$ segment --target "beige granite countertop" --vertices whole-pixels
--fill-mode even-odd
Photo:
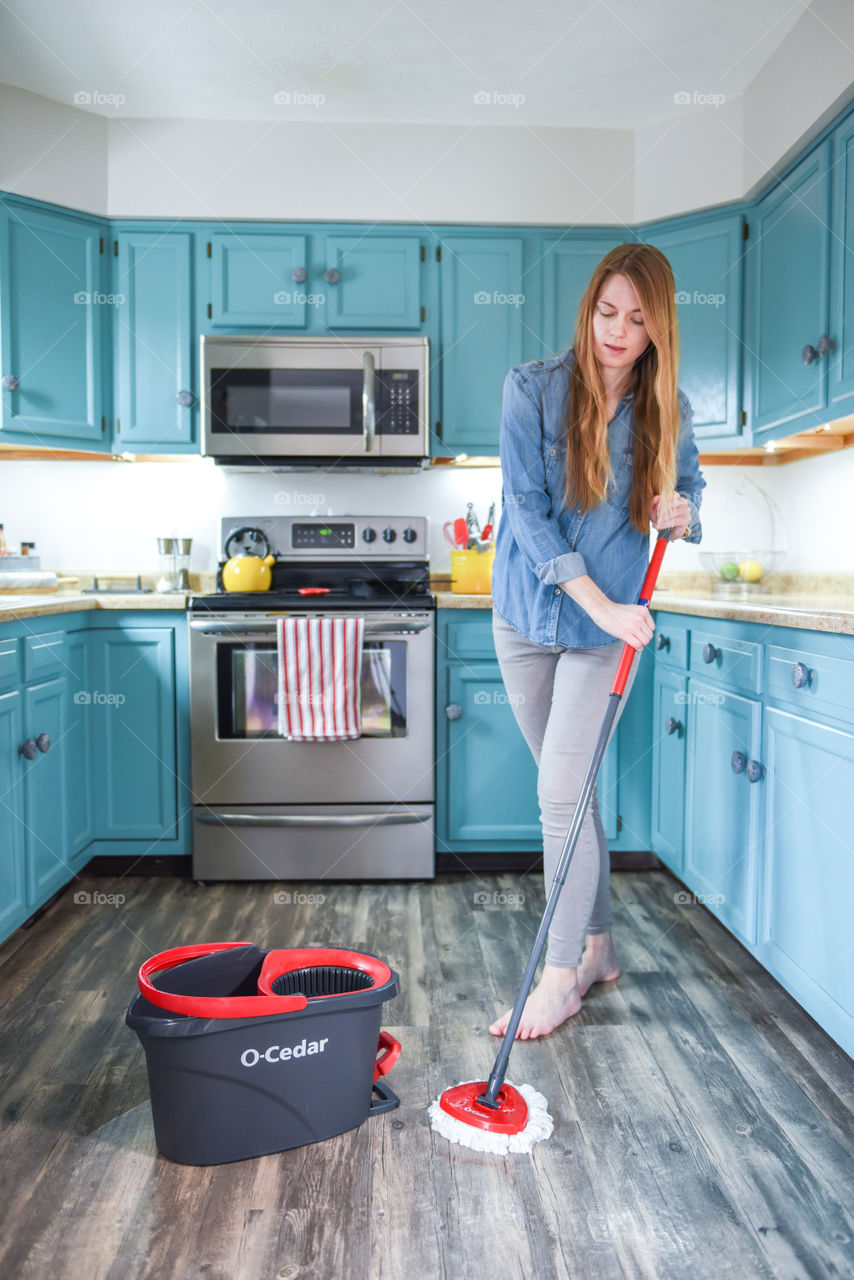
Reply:
[[[165,593],[101,593],[93,594],[76,591],[60,591],[47,593],[0,593],[0,623],[53,615],[99,609],[116,610],[186,610],[189,595],[185,592]]]

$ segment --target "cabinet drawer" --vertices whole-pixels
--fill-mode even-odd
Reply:
[[[0,643],[0,686],[6,687],[19,682],[19,642],[17,638],[1,638]]]
[[[655,618],[656,632],[652,642],[654,647],[656,664],[662,663],[675,668],[686,669],[688,662],[688,645],[689,633],[687,629],[672,626],[669,621],[669,615],[665,613],[658,613]]]
[[[439,654],[445,661],[495,659],[495,649],[492,628],[492,614],[486,611],[483,620],[452,622],[446,626],[446,652]]]
[[[854,660],[820,655],[805,650],[769,645],[766,649],[765,671],[767,692],[770,698],[787,703],[807,714],[820,712],[838,719],[849,719],[854,709]]]
[[[65,670],[65,632],[56,631],[23,638],[24,666],[24,681],[28,682],[38,677]]]
[[[690,637],[690,666],[692,673],[700,674],[705,679],[749,691],[758,692],[760,679],[762,646],[756,643],[735,639],[710,631],[692,629]]]

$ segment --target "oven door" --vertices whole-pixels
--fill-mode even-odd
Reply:
[[[195,804],[242,805],[425,803],[433,801],[433,619],[431,613],[394,617],[365,615],[361,687],[362,736],[343,742],[290,742],[277,734],[277,648],[274,616],[190,616],[190,644],[192,771]]]

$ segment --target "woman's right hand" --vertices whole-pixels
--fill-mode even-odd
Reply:
[[[604,597],[601,602],[597,601],[595,605],[587,610],[594,623],[607,633],[629,644],[636,650],[641,650],[652,638],[655,628],[648,606],[616,603]]]

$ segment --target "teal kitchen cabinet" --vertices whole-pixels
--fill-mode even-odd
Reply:
[[[742,232],[743,220],[737,213],[711,218],[685,219],[641,231],[642,240],[662,250],[674,270],[680,351],[678,383],[692,404],[694,433],[702,442],[701,447],[731,447],[733,437],[741,434],[741,397]]]
[[[832,181],[833,185],[830,296],[830,322],[829,335],[837,346],[828,359],[830,420],[852,413],[854,406],[854,290],[854,116],[850,116],[833,133]]]
[[[216,232],[209,236],[207,253],[211,260],[211,298],[209,316],[211,328],[235,330],[247,328],[282,329],[301,329],[306,327],[307,306],[313,283],[308,280],[307,236],[280,232],[265,234],[247,228],[234,232]]]
[[[538,330],[541,340],[536,356],[546,358],[556,354],[573,344],[579,305],[595,268],[608,251],[635,237],[632,232],[591,235],[574,230],[571,234],[543,240],[541,245],[542,267],[542,318]]]
[[[828,407],[828,374],[833,338],[829,331],[831,139],[821,142],[759,202],[750,216],[746,258],[747,303],[744,339],[749,356],[746,363],[750,384],[750,421],[754,442],[762,442],[820,422]]]
[[[0,371],[2,375],[2,437],[31,445],[64,443],[77,448],[100,447],[106,428],[104,386],[104,348],[113,298],[104,291],[104,224],[63,212],[54,212],[12,200],[5,202],[0,217]]]
[[[437,358],[440,363],[441,418],[436,429],[433,452],[497,455],[503,386],[508,370],[522,362],[523,316],[524,311],[523,244],[522,236],[458,236],[442,238],[440,245],[441,341]]]
[[[67,830],[67,808],[68,790],[66,779],[68,745],[65,739],[67,716],[68,684],[65,674],[26,686],[23,693],[23,730],[25,739],[36,743],[36,750],[31,759],[24,758],[22,783],[27,875],[27,906],[33,910],[66,883],[71,875]]]
[[[85,852],[93,837],[92,816],[93,795],[90,783],[91,753],[92,744],[90,720],[85,699],[92,689],[89,635],[87,630],[70,628],[66,636],[65,654],[68,692],[66,716],[66,733],[64,741],[67,764],[66,780],[68,857],[75,871],[84,859]]]
[[[114,295],[121,300],[114,308],[115,391],[114,438],[116,448],[156,453],[198,451],[198,411],[193,336],[193,236],[185,231],[121,231],[114,240]]]
[[[653,690],[653,743],[651,817],[652,830],[651,845],[657,855],[679,876],[683,874],[683,853],[686,769],[687,675],[656,663]]]
[[[426,257],[424,245],[418,236],[391,236],[361,232],[345,235],[326,235],[321,276],[315,290],[324,293],[326,326],[331,330],[348,329],[420,329],[424,319],[422,304],[422,265]]]
[[[21,692],[17,687],[0,690],[0,776],[3,780],[3,790],[0,799],[0,929],[0,939],[7,937],[29,914],[26,907],[26,872],[22,791],[23,757],[18,753],[23,741],[21,706],[22,700]],[[1,639],[0,644],[0,665],[5,661],[13,645],[15,650],[14,661],[17,666],[17,640]]]

